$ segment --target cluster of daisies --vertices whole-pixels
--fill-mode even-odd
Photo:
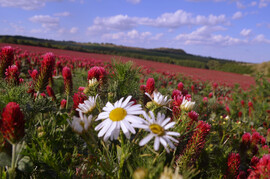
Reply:
[[[141,104],[134,104],[134,101],[131,100],[133,96],[128,96],[126,99],[122,98],[113,104],[109,102],[104,106],[102,111],[95,120],[96,121],[103,120],[95,128],[96,131],[98,131],[98,137],[103,137],[105,143],[108,139],[113,140],[118,139],[121,129],[126,138],[130,139],[131,134],[135,134],[136,132],[135,128],[143,129],[149,132],[149,134],[139,142],[140,147],[147,144],[150,140],[154,138],[154,148],[157,152],[161,143],[163,145],[167,152],[169,152],[168,145],[171,149],[175,149],[173,142],[179,143],[173,136],[177,137],[181,135],[177,132],[169,131],[169,129],[173,128],[176,122],[172,122],[170,118],[166,118],[164,114],[159,113],[155,116],[151,110],[148,115],[142,108]],[[79,104],[77,109],[76,109],[79,113],[79,117],[74,116],[71,125],[74,131],[80,134],[88,130],[93,119],[92,112],[96,106],[96,102],[98,95],[94,96],[96,97],[91,96],[83,103]],[[160,106],[166,106],[171,100],[159,93],[154,92],[154,97],[152,98],[149,94],[145,94],[152,99],[152,101]]]

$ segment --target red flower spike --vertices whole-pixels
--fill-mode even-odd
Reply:
[[[270,154],[267,154],[263,156],[259,161],[254,168],[253,172],[252,170],[249,176],[248,175],[248,179],[255,179],[260,178],[264,179],[269,178],[270,174]]]
[[[4,47],[3,47],[0,54],[1,54],[0,63],[0,78],[4,78],[5,76],[5,72],[7,68],[13,64],[14,54],[14,49],[12,47],[8,46]]]
[[[184,85],[181,81],[180,84],[179,82],[177,87],[179,91],[182,91],[184,87]]]
[[[69,95],[72,93],[73,85],[72,79],[72,75],[71,71],[69,67],[64,67],[62,71],[62,75],[64,80],[65,92],[68,96]]]
[[[53,89],[49,86],[46,87],[46,88],[48,96],[52,97],[52,100],[55,101],[56,99],[55,93],[54,93]]]
[[[240,162],[240,157],[239,153],[233,153],[229,154],[227,165],[228,166],[226,174],[224,177],[225,178],[236,178],[239,172]]]
[[[19,142],[22,137],[23,139],[24,133],[24,123],[25,125],[24,116],[22,112],[21,112],[19,104],[18,104],[14,102],[9,102],[3,110],[2,116],[2,120],[0,122],[0,129],[5,139],[6,139],[13,144]]]
[[[155,82],[154,78],[149,78],[146,83],[146,92],[150,94],[151,95],[155,89]]]
[[[95,78],[102,83],[103,83],[107,74],[104,68],[102,67],[94,66],[96,67],[92,67],[88,72],[88,80],[93,79],[91,78]]]

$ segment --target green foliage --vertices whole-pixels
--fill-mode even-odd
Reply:
[[[126,63],[117,62],[115,59],[113,62],[112,60],[113,77],[112,75],[113,80],[110,80],[110,82],[108,86],[108,90],[109,94],[113,97],[114,101],[119,99],[122,97],[126,97],[130,95],[132,95],[134,99],[138,99],[140,94],[139,87],[139,72],[140,68],[138,68],[134,67],[132,62],[130,61]]]

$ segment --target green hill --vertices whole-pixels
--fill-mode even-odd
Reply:
[[[199,56],[186,53],[183,49],[163,48],[158,48],[150,49],[130,47],[123,46],[117,45],[110,43],[80,43],[72,41],[59,41],[51,40],[20,36],[9,36],[0,36],[0,43],[8,43],[29,45],[45,47],[61,49],[77,51],[93,53],[107,54],[116,55],[135,58],[148,60],[168,63],[173,64],[190,67],[200,68],[205,69],[210,69],[243,74],[252,74],[253,70],[252,65],[247,65],[246,63],[238,62],[230,60]]]

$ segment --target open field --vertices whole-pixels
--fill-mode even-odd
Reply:
[[[0,47],[10,45],[14,47],[18,47],[24,50],[35,53],[45,53],[49,51],[54,53],[56,55],[62,55],[69,56],[77,58],[88,58],[102,61],[103,62],[110,62],[112,58],[120,59],[125,62],[129,61],[133,61],[136,65],[140,66],[144,66],[148,68],[152,69],[156,71],[174,73],[180,73],[195,80],[210,81],[231,86],[235,84],[239,84],[243,89],[248,89],[250,86],[255,84],[255,81],[253,77],[232,73],[210,70],[200,69],[188,67],[184,67],[176,65],[150,61],[144,60],[125,57],[121,57],[109,55],[97,54],[88,53],[71,51],[65,50],[54,49],[41,47],[37,47],[24,45],[19,45],[7,44],[1,43]]]

